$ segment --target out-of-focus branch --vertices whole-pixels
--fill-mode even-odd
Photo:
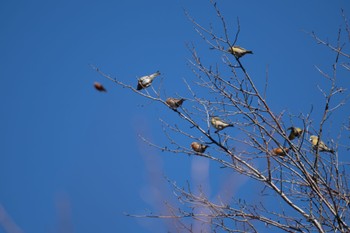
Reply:
[[[6,233],[23,233],[22,229],[18,226],[17,225],[12,219],[7,212],[4,207],[0,204],[0,226],[4,229]]]

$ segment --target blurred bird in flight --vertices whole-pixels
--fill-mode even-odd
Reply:
[[[102,84],[98,82],[94,82],[94,85],[95,89],[101,92],[107,92],[107,91]]]

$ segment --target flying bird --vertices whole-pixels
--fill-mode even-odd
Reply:
[[[107,92],[107,91],[102,84],[98,82],[94,82],[94,85],[95,89],[101,92]]]
[[[335,151],[326,146],[326,145],[323,141],[319,141],[319,140],[318,136],[312,135],[310,137],[310,141],[313,146],[313,149],[316,150],[317,148],[317,144],[318,142],[318,147],[320,152],[327,152],[334,153]]]
[[[291,130],[291,131],[288,137],[289,140],[293,140],[297,137],[298,138],[302,135],[303,131],[301,128],[295,127],[291,126],[293,127],[291,127],[286,130]]]
[[[207,148],[208,147],[210,146],[206,145],[196,142],[192,142],[191,145],[192,149],[196,152],[200,153],[204,153]]]
[[[239,58],[245,55],[246,54],[252,54],[254,53],[250,50],[247,50],[239,46],[233,46],[229,48],[228,51],[229,52],[235,56],[237,58]]]
[[[227,127],[233,127],[233,124],[230,124],[223,121],[223,120],[216,116],[215,116],[211,118],[211,123],[214,127],[214,128],[218,129],[214,132],[217,133]]]
[[[275,148],[271,150],[271,154],[274,156],[285,156],[287,152],[288,153],[289,152],[289,148],[286,148],[286,147],[282,149],[283,148],[278,147],[276,148]]]
[[[148,87],[152,84],[153,79],[160,75],[160,72],[158,71],[154,73],[149,75],[144,76],[138,79],[138,84],[136,89],[139,90],[141,90]]]
[[[181,106],[185,100],[186,99],[180,98],[182,99],[175,98],[171,98],[171,97],[167,99],[166,102],[166,103],[170,108],[175,109]]]

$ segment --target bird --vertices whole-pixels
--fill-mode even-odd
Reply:
[[[291,126],[293,127],[290,127],[286,130],[291,130],[291,131],[288,137],[289,140],[293,140],[297,137],[298,138],[302,135],[303,131],[301,128],[295,127]]]
[[[196,142],[192,142],[191,145],[192,149],[196,152],[200,153],[204,153],[205,151],[205,150],[210,146],[206,145]]]
[[[186,99],[181,98],[181,99],[169,97],[168,99],[167,97],[166,103],[170,108],[175,109],[181,106],[185,100]]]
[[[154,79],[155,78],[161,74],[159,73],[161,72],[157,71],[155,73],[148,75],[142,77],[138,79],[138,84],[136,89],[139,90],[141,90],[145,88],[149,87]]]
[[[285,147],[283,149],[279,147],[278,147],[276,148],[275,148],[271,150],[271,154],[274,156],[285,156],[286,154],[287,153],[288,153],[290,149]]]
[[[107,92],[107,91],[102,84],[98,82],[94,82],[94,85],[95,89],[101,92]]]
[[[231,47],[227,50],[227,51],[234,55],[237,58],[239,58],[245,55],[246,54],[253,54],[253,53],[251,50],[247,50],[239,46],[233,46]]]
[[[317,144],[318,142],[318,147],[319,151],[323,152],[327,152],[334,153],[335,151],[326,146],[326,145],[323,141],[319,140],[318,136],[312,135],[311,134],[309,141],[310,139],[311,144],[313,145],[313,149],[316,150],[317,148]]]
[[[233,124],[230,124],[223,121],[223,120],[216,116],[215,116],[211,118],[211,123],[214,127],[214,128],[218,129],[214,132],[216,133],[222,130],[227,127],[233,127]]]

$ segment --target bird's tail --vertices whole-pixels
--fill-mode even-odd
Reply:
[[[186,99],[182,98],[179,100],[179,104],[181,105]]]
[[[150,75],[149,76],[151,80],[152,80],[158,76],[162,74],[158,71],[156,71],[156,72]]]
[[[253,54],[253,51],[249,50],[247,50],[246,53],[249,54]]]
[[[335,154],[335,151],[332,149],[330,149],[327,151],[333,154]]]
[[[160,71],[158,71],[160,70],[156,71],[153,75],[159,76],[160,75],[161,75]]]

